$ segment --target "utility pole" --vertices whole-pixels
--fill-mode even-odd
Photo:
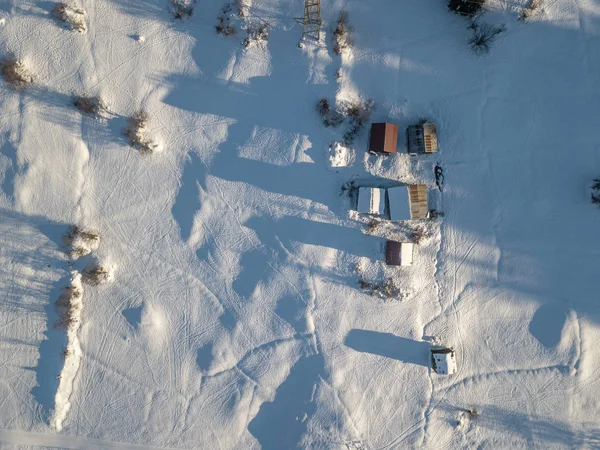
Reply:
[[[321,15],[320,0],[305,0],[302,40],[309,39],[320,41]]]

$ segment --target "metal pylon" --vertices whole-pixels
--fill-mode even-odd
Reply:
[[[320,0],[305,0],[302,40],[307,39],[311,39],[316,41],[320,40],[321,15],[320,4]]]

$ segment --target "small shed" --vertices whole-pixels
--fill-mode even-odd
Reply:
[[[423,219],[427,218],[428,212],[428,198],[427,185],[423,184],[415,184],[417,185],[401,186],[388,188],[388,196],[390,216],[390,220],[394,221]]]
[[[436,126],[434,123],[426,123],[410,126],[407,129],[407,145],[409,154],[414,155],[428,153],[434,153],[438,152],[438,148]]]
[[[431,349],[432,364],[432,368],[436,373],[441,374],[454,374],[457,370],[457,366],[455,356],[455,351],[450,348],[437,347]]]
[[[384,153],[388,154],[397,152],[397,145],[399,130],[397,125],[389,123],[373,123],[371,126],[369,151],[373,153]]]
[[[385,211],[385,189],[374,187],[358,187],[357,212],[362,213],[380,215],[384,215]]]
[[[413,263],[413,243],[403,243],[395,241],[388,240],[386,244],[386,264],[393,266],[411,266]]]

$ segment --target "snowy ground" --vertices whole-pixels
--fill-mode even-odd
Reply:
[[[20,94],[0,86],[0,440],[3,448],[99,448],[344,449],[599,448],[600,314],[597,271],[600,264],[600,211],[589,202],[589,182],[600,175],[600,146],[596,143],[600,90],[600,3],[596,0],[545,0],[543,9],[525,23],[516,21],[525,0],[491,1],[483,20],[507,26],[489,55],[477,58],[468,47],[467,21],[446,11],[444,0],[323,1],[324,42],[299,49],[301,0],[252,0],[245,22],[269,21],[269,42],[242,47],[244,19],[232,20],[239,34],[226,38],[214,33],[221,1],[200,0],[191,20],[173,22],[163,0],[80,0],[89,20],[86,34],[63,30],[50,15],[51,1],[7,0],[0,4],[0,56],[14,52],[36,76],[34,85]],[[416,249],[413,267],[389,268],[382,263],[384,237],[402,237],[406,227],[381,225],[373,229],[349,211],[350,201],[340,188],[349,181],[428,183],[431,205],[446,212],[442,221],[427,223],[428,237]],[[440,154],[426,157],[368,156],[366,131],[347,150],[330,144],[340,140],[345,128],[324,128],[313,109],[318,98],[345,100],[359,94],[376,100],[373,121],[393,121],[403,128],[423,117],[437,122]],[[82,270],[88,259],[70,260],[60,242],[70,223],[98,231],[102,241],[93,253],[113,274],[109,283],[85,287],[80,327],[76,333],[80,352],[71,384],[59,378],[68,333],[52,327],[57,319],[54,303],[75,270]],[[121,132],[130,116],[142,106],[150,113],[149,130],[162,151],[146,156],[127,146]],[[445,377],[430,373],[427,354],[433,339],[456,348],[459,373]],[[331,32],[340,9],[347,9],[354,29],[355,50],[340,57],[332,51]],[[403,300],[384,301],[359,289],[359,271],[369,283],[392,277],[401,288]],[[82,117],[70,104],[71,94],[100,95],[109,107],[102,119]],[[446,182],[443,196],[435,188],[432,169],[436,160],[443,164]]]

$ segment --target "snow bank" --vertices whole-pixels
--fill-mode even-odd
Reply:
[[[51,424],[58,431],[62,430],[62,425],[71,407],[70,399],[73,389],[74,380],[79,368],[82,353],[80,343],[77,334],[81,324],[81,315],[83,304],[82,300],[83,288],[81,281],[81,275],[77,272],[73,270],[70,287],[79,291],[81,295],[71,297],[70,302],[70,314],[71,320],[67,328],[67,345],[65,355],[65,363],[61,372],[59,385],[55,399],[55,409]]]

